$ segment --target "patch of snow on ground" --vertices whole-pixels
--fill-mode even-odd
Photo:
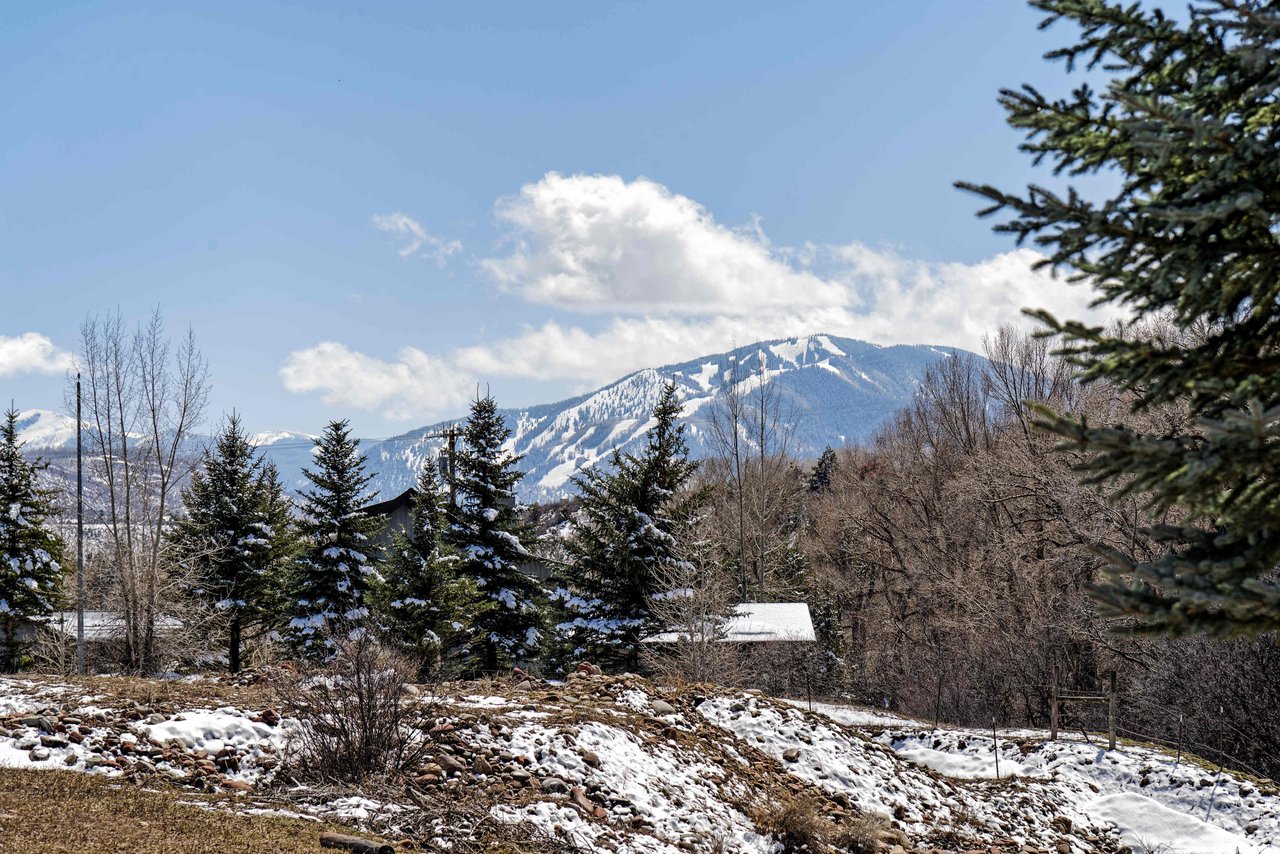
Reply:
[[[1258,850],[1244,837],[1222,830],[1199,819],[1171,809],[1150,798],[1134,793],[1120,793],[1101,797],[1086,805],[1086,811],[1094,818],[1115,824],[1121,832],[1120,842],[1139,851],[1158,850],[1173,854],[1247,854]]]
[[[861,810],[891,814],[898,808],[908,828],[923,832],[932,820],[952,818],[952,809],[938,793],[938,788],[925,773],[903,765],[893,752],[861,736],[838,727],[828,727],[817,724],[798,709],[758,701],[755,697],[718,697],[702,702],[697,709],[705,718],[781,762],[788,771],[830,792],[847,795]],[[785,758],[791,750],[797,751],[795,761],[789,761]]]
[[[1101,745],[1069,740],[1049,741],[1047,732],[1026,730],[1011,734],[1018,742],[1001,736],[1001,772],[1004,776],[1007,763],[1017,763],[1030,785],[1061,805],[1063,812],[1075,820],[1099,821],[1089,807],[1099,796],[1137,792],[1147,799],[1177,813],[1203,820],[1207,813],[1209,824],[1251,841],[1255,848],[1241,848],[1242,854],[1252,851],[1280,854],[1280,798],[1260,794],[1255,784],[1226,773],[1219,778],[1214,771],[1189,761],[1175,762],[1175,757],[1158,750],[1121,743],[1116,751],[1106,751]],[[934,731],[882,732],[876,738],[909,759],[923,749],[949,755],[959,768],[961,756],[980,764],[994,764],[991,735],[975,731],[942,729]]]
[[[925,747],[897,749],[899,755],[910,762],[930,768],[948,777],[966,779],[1007,779],[1013,776],[1024,777],[1030,773],[1027,768],[1009,760],[997,762],[994,754],[986,758],[972,755],[944,752]]]
[[[292,719],[285,719],[275,726],[252,720],[241,711],[230,706],[214,710],[190,710],[153,725],[137,724],[135,729],[157,744],[176,742],[191,750],[202,750],[213,756],[228,746],[245,753],[238,771],[225,773],[228,778],[253,783],[270,775],[258,766],[258,760],[267,755],[278,756],[286,749],[290,736],[298,724]]]
[[[78,690],[70,685],[38,683],[27,679],[8,678],[0,677],[0,716],[32,713],[48,707],[61,705],[69,700],[73,694],[81,702],[87,702],[96,698],[88,696],[79,696]]]
[[[641,691],[635,689],[631,689],[618,694],[617,703],[638,712],[647,713],[651,711],[651,707],[648,695]]]
[[[458,700],[451,701],[456,705],[469,706],[479,708],[497,708],[511,705],[512,701],[505,697],[499,696],[477,695],[467,695]]]
[[[619,854],[682,854],[681,850],[653,837],[641,834],[628,835],[622,840],[610,839],[607,848],[600,846],[601,838],[610,835],[607,826],[587,821],[573,809],[550,802],[538,802],[518,808],[506,806],[495,807],[492,813],[493,817],[505,823],[527,823],[554,837],[567,836],[573,843],[590,850],[611,850]]]
[[[847,726],[864,727],[876,727],[889,726],[900,727],[925,726],[925,724],[887,712],[881,712],[862,707],[815,702],[811,704],[804,700],[782,699],[783,702],[802,708],[809,709]]]
[[[405,811],[410,808],[393,803],[386,803],[357,796],[350,796],[330,800],[314,808],[316,812],[326,817],[341,820],[363,822],[374,816],[386,813],[397,813]]]
[[[518,756],[528,756],[530,770],[588,789],[600,788],[630,804],[613,807],[619,818],[639,815],[646,820],[655,836],[675,845],[685,842],[700,850],[713,842],[726,852],[769,854],[775,849],[771,839],[756,832],[750,819],[722,798],[721,786],[744,785],[728,779],[725,769],[699,761],[698,757],[671,744],[641,743],[635,734],[593,721],[577,727],[576,735],[539,725],[517,726],[500,745]],[[581,754],[594,751],[599,760],[599,768],[589,766]]]

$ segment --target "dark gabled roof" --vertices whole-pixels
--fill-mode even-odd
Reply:
[[[411,487],[394,498],[364,507],[361,512],[367,515],[388,516],[403,508],[411,507],[416,500],[416,491]]]

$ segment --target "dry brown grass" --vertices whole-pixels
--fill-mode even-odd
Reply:
[[[55,854],[137,854],[141,852],[164,852],[168,854],[296,854],[319,852],[319,834],[325,830],[352,832],[329,824],[281,817],[236,815],[226,811],[213,811],[179,801],[200,800],[192,794],[145,790],[134,785],[94,775],[56,771],[35,771],[5,768],[0,775],[0,852]]]
[[[162,680],[128,676],[88,676],[81,680],[65,680],[70,684],[82,686],[87,693],[106,695],[107,699],[114,698],[151,706],[173,704],[190,708],[231,705],[243,708],[264,708],[271,704],[274,698],[273,688],[265,682],[253,685],[234,685],[217,678],[207,678],[193,681]]]
[[[833,829],[831,822],[820,814],[818,804],[812,800],[793,797],[770,805],[756,819],[757,828],[769,834],[781,844],[784,854],[819,854],[827,850],[826,840],[832,835]]]

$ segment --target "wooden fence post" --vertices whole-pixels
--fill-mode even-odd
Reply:
[[[1108,750],[1114,751],[1116,747],[1117,709],[1117,679],[1116,672],[1113,668],[1108,675]]]
[[[992,720],[993,746],[995,766],[995,775],[997,780],[1000,780],[999,761],[999,745],[996,724],[996,719],[993,715]]]
[[[1058,739],[1059,723],[1059,690],[1060,668],[1058,664],[1053,664],[1053,670],[1051,692],[1051,740],[1055,741]]]

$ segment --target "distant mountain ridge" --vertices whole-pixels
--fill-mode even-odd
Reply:
[[[675,364],[636,371],[597,390],[561,402],[500,410],[513,435],[509,446],[524,457],[520,499],[526,502],[553,500],[572,493],[570,479],[578,470],[606,459],[616,446],[625,452],[639,449],[663,385],[673,380],[678,386],[691,454],[699,459],[711,454],[708,431],[711,404],[736,377],[750,389],[761,375],[793,418],[790,450],[798,458],[816,458],[827,445],[835,447],[867,440],[894,412],[910,403],[927,368],[960,351],[924,345],[882,346],[826,334],[765,341]],[[454,421],[442,421],[383,440],[366,440],[361,443],[375,477],[371,485],[384,500],[412,486],[421,467],[437,455],[445,443],[439,434]],[[74,453],[74,418],[35,409],[22,415],[21,434],[30,452],[43,454],[65,470],[67,453]],[[252,437],[265,456],[276,464],[286,485],[296,489],[304,483],[302,468],[311,462],[310,434],[277,431]]]
[[[521,466],[526,473],[520,489],[522,501],[550,500],[570,494],[572,474],[607,457],[616,446],[624,451],[637,451],[650,424],[650,414],[666,381],[675,380],[682,401],[691,455],[698,459],[709,455],[708,409],[732,378],[737,363],[739,380],[754,383],[753,375],[760,370],[794,420],[790,451],[800,458],[816,458],[827,445],[836,447],[868,439],[895,411],[910,403],[925,369],[958,351],[948,348],[914,345],[881,346],[836,336],[816,335],[770,340],[683,362],[634,372],[598,390],[557,403],[500,410],[513,432],[511,446],[524,457]],[[452,422],[440,422],[385,440],[366,449],[384,498],[411,486],[419,467],[439,452],[444,440],[426,436],[439,433]]]

